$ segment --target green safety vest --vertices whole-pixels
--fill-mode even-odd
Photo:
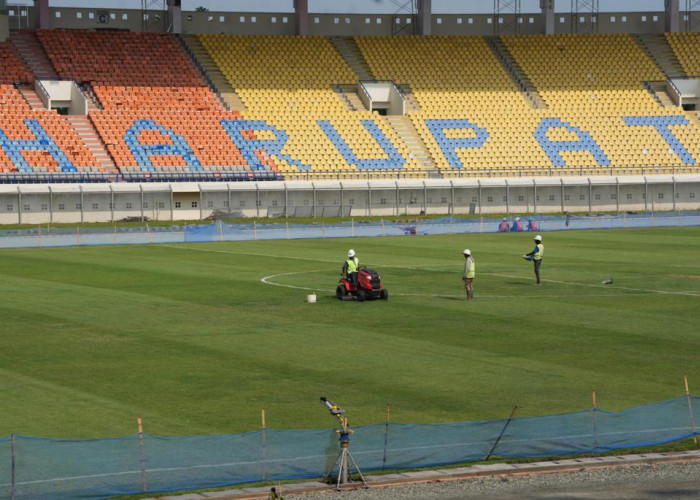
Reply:
[[[533,256],[534,260],[542,260],[542,257],[544,253],[544,248],[543,244],[540,243],[535,246],[536,250]]]
[[[357,272],[357,270],[359,263],[359,258],[355,257],[351,259],[350,258],[346,260],[347,266],[347,274]]]
[[[470,265],[468,273],[466,274],[466,278],[475,278],[475,262],[473,258],[469,257],[468,260],[470,263]]]

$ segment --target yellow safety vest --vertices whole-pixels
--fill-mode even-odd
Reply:
[[[347,266],[347,274],[357,272],[357,270],[359,263],[359,258],[355,257],[351,259],[350,258],[346,260]]]
[[[467,261],[470,262],[469,270],[466,275],[466,278],[475,278],[475,262],[473,258],[469,257]]]
[[[534,257],[533,255],[534,260],[542,260],[542,257],[544,253],[544,248],[543,244],[540,243],[536,245],[535,249]]]

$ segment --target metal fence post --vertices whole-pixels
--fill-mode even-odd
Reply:
[[[143,433],[142,420],[140,417],[137,419],[139,440],[140,452],[140,465],[141,469],[142,491],[147,492],[148,490],[146,472],[146,464],[145,447]]]
[[[592,391],[592,407],[593,415],[594,437],[594,450],[598,449],[598,428],[597,413],[598,411],[596,399],[596,392],[594,388]]]
[[[694,443],[697,445],[696,427],[695,426],[694,414],[692,406],[692,400],[689,392],[688,379],[686,374],[684,377],[685,389],[689,408],[691,427],[691,429],[694,435],[693,437]]]
[[[383,462],[382,469],[386,468],[388,448],[388,439],[389,429],[390,417],[391,403],[387,401],[386,414],[385,426],[384,447]]]
[[[16,471],[15,448],[15,434],[13,431],[11,434],[11,495],[11,499],[14,500],[16,495]]]
[[[503,436],[506,430],[513,418],[515,413],[519,406],[515,405],[503,428],[500,433],[493,446],[484,460],[488,460],[493,454],[496,448]]]
[[[266,413],[264,408],[262,408],[261,412],[262,426],[261,430],[262,446],[262,480],[265,481],[266,479],[266,418]]]

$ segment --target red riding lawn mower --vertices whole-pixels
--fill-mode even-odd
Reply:
[[[336,290],[336,295],[339,300],[352,300],[353,298],[361,302],[367,299],[379,299],[386,300],[390,297],[387,290],[383,288],[379,274],[375,271],[360,265],[357,272],[357,286],[354,285],[352,281],[346,277],[342,277]]]

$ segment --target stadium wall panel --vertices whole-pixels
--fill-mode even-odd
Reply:
[[[546,213],[699,210],[700,206],[700,175],[617,177],[555,177],[543,178],[365,181],[197,183],[137,183],[33,185],[0,185],[0,224],[30,224],[106,222],[135,218],[150,220],[197,220],[206,218],[384,216],[435,214],[453,215],[508,214],[515,213],[542,214]]]
[[[4,41],[8,38],[10,34],[9,19],[7,14],[0,14],[0,42]]]
[[[295,29],[294,12],[205,12],[183,11],[182,16],[183,33],[203,34],[210,33],[292,35]],[[313,35],[374,35],[413,34],[405,18],[411,16],[387,14],[309,14],[309,33]],[[132,9],[51,7],[49,25],[50,29],[122,29],[132,31],[142,31],[141,9]],[[597,33],[664,33],[665,14],[663,10],[639,12],[601,12],[597,18]],[[492,14],[442,14],[434,13],[432,17],[432,35],[495,35],[494,23]],[[24,6],[21,10],[16,6],[8,19],[11,28],[33,29],[37,26],[34,6]],[[540,12],[529,13],[525,12],[517,26],[517,34],[535,34],[544,32],[544,21]],[[555,33],[576,33],[576,27],[572,22],[572,14],[557,12],[555,16]],[[590,24],[590,14],[580,14],[578,24]],[[394,26],[397,16],[402,29],[398,29]],[[22,16],[23,10],[28,15]]]

